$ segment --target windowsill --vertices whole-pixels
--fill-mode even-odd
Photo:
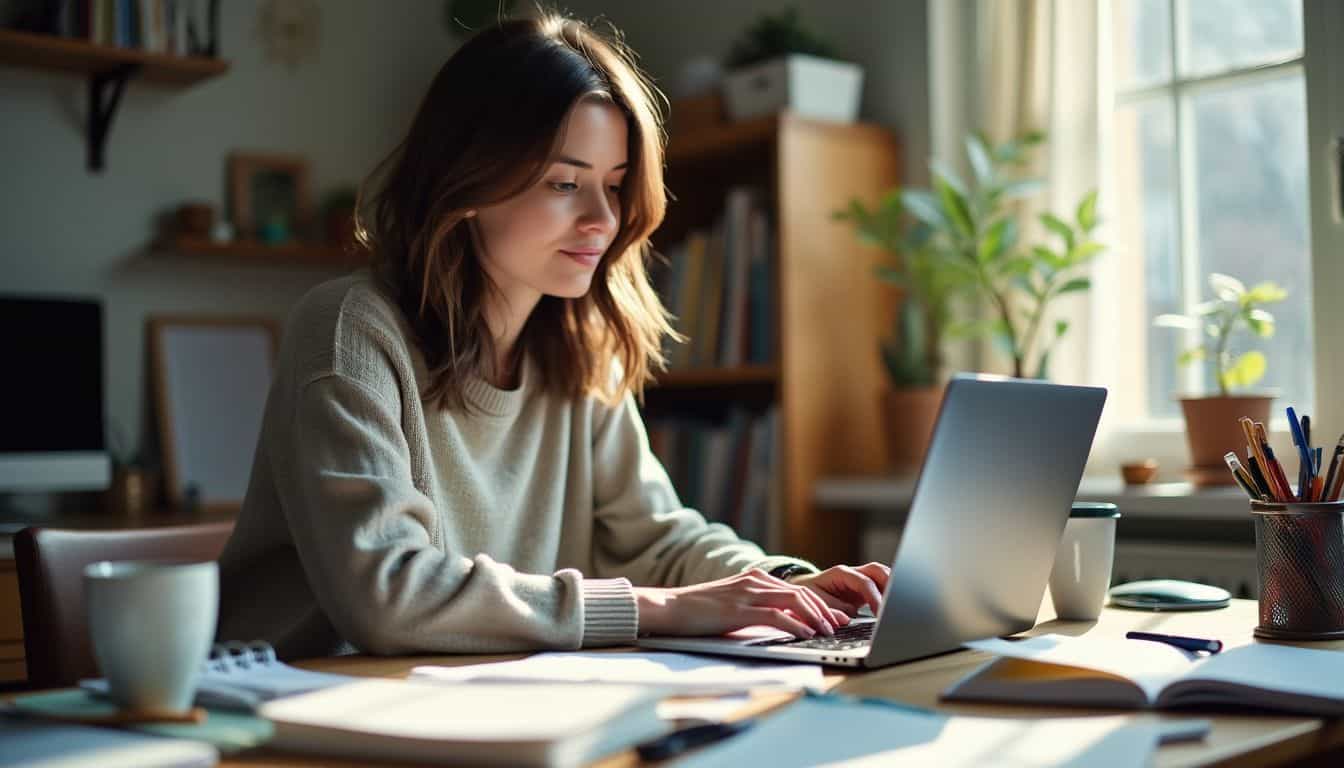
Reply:
[[[1117,478],[1084,477],[1076,498],[1083,501],[1109,501],[1117,504],[1122,516],[1171,520],[1250,521],[1247,496],[1236,486],[1196,487],[1186,482],[1168,482],[1137,486],[1127,486]],[[892,476],[884,477],[822,477],[814,487],[814,503],[822,509],[860,511],[873,522],[903,517],[913,495],[916,476]]]

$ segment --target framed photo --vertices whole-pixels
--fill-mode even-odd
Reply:
[[[238,237],[272,243],[280,243],[299,238],[307,233],[310,217],[307,161],[299,156],[250,153],[232,153],[228,159],[228,168],[231,220]]]
[[[277,322],[268,318],[191,316],[152,316],[148,322],[151,380],[167,498],[174,507],[183,508],[190,497],[206,511],[239,510],[245,495],[258,442],[266,399],[274,371],[279,335]]]

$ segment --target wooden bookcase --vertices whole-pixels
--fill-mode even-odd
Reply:
[[[855,196],[872,202],[898,182],[898,147],[889,131],[874,125],[821,123],[785,114],[670,135],[666,183],[673,197],[665,223],[652,238],[660,251],[721,215],[727,188],[747,184],[764,190],[772,229],[776,351],[770,364],[725,368],[673,369],[646,392],[645,416],[659,418],[734,405],[778,408],[774,464],[775,502],[770,507],[768,545],[771,550],[807,557],[823,566],[856,558],[854,522],[819,516],[812,501],[812,486],[821,475],[873,473],[884,469],[885,459],[878,405],[885,379],[876,345],[888,329],[894,296],[872,274],[879,254],[859,243],[851,226],[832,217]]]

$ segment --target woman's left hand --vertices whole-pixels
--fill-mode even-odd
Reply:
[[[841,610],[854,617],[864,604],[870,607],[874,616],[878,614],[882,597],[890,574],[890,568],[883,563],[871,562],[857,567],[844,565],[836,566],[819,573],[796,576],[789,579],[791,583],[807,587],[818,595],[829,607]]]

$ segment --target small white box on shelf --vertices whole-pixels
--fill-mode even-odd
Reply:
[[[739,121],[787,110],[803,117],[847,123],[853,122],[857,119],[863,76],[862,68],[852,63],[802,54],[792,54],[760,63],[726,74],[723,83],[725,110],[730,120]]]

